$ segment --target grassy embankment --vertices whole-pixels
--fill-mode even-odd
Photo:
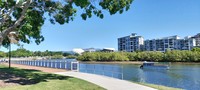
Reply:
[[[15,85],[6,86],[1,86],[6,84],[0,83],[0,90],[104,90],[103,88],[96,85],[88,82],[86,81],[71,77],[58,75],[54,74],[46,73],[35,70],[31,70],[14,68],[8,69],[8,67],[1,65],[0,66],[0,74],[1,76],[0,81],[2,81],[5,83],[12,83]]]

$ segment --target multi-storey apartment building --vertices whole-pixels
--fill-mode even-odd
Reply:
[[[196,46],[199,46],[200,48],[200,33],[199,33],[193,37],[196,41]]]
[[[200,40],[200,35],[200,34],[198,34],[193,37],[188,36],[183,39],[180,39],[180,37],[176,35],[175,36],[171,36],[157,39],[147,40],[144,41],[143,37],[141,36],[137,36],[136,34],[132,34],[132,35],[120,38],[118,38],[118,49],[119,51],[123,51],[132,52],[137,50],[154,51],[158,51],[165,52],[167,50],[191,50],[191,49],[199,44],[200,46],[200,41],[199,42],[195,40]]]
[[[148,51],[166,51],[168,49],[172,50],[177,49],[178,49],[177,40],[181,38],[177,36],[169,36],[171,37],[166,37],[158,39],[146,40],[145,40],[144,44],[145,42],[145,50]]]
[[[131,35],[119,38],[118,39],[118,50],[121,51],[133,52],[138,50],[142,50],[142,47],[144,43],[144,40],[142,36],[138,36],[136,35],[138,34],[135,33],[131,34]]]
[[[193,37],[188,36],[186,37],[182,40],[182,41],[181,49],[179,50],[190,50],[194,47],[196,46],[196,39]],[[183,45],[183,46],[182,47],[182,45]]]
[[[145,45],[145,50],[148,51],[160,51],[165,52],[167,50],[190,50],[194,47],[196,46],[196,42],[194,38],[192,37],[188,37],[190,36],[183,38],[185,39],[180,39],[180,37],[176,35],[177,36],[172,36],[158,39],[146,40],[144,41]]]

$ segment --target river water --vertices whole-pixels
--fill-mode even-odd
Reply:
[[[188,90],[200,90],[200,64],[171,64],[170,69],[168,70],[163,70],[143,69],[139,69],[140,65],[128,64],[88,64],[90,69],[94,67],[90,65],[99,66],[95,68],[99,68],[102,66],[107,65],[107,67],[110,66],[114,66],[115,70],[117,70],[116,68],[118,68],[118,73],[119,72],[123,73],[123,79],[126,80],[137,82],[140,82],[154,84],[162,85],[171,87],[180,88]],[[108,76],[114,69],[111,70],[106,72],[103,72],[107,74]],[[80,65],[80,71],[82,71],[87,68],[82,68],[83,66],[84,65]],[[93,71],[88,72],[91,73],[93,73]],[[106,70],[106,68],[103,69]],[[117,66],[119,67],[116,67]],[[123,70],[120,70],[121,69]]]

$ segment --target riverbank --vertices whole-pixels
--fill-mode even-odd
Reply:
[[[8,68],[7,66],[3,65],[0,64],[0,76],[1,74],[0,81],[0,89],[5,90],[67,90],[65,89],[70,90],[105,90],[105,89],[92,83],[76,78],[68,76],[64,76],[55,74],[53,74],[54,70],[49,73],[41,72],[41,71],[34,68],[26,69],[28,68],[13,68],[13,67],[9,69]],[[47,71],[46,67],[43,71]],[[27,66],[25,67],[30,67],[28,66]]]

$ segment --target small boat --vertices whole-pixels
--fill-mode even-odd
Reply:
[[[143,62],[143,64],[139,67],[142,69],[169,69],[169,65],[156,65],[155,62],[145,62],[147,61]]]

